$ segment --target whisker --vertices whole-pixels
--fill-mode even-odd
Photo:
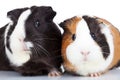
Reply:
[[[107,46],[101,46],[101,48],[107,48],[109,46],[105,45]]]
[[[42,56],[39,54],[38,48],[36,47],[34,48],[36,52],[35,52],[38,56]]]
[[[109,54],[111,53],[105,52],[102,53]]]
[[[102,39],[103,38],[99,38],[98,40],[97,38],[97,42],[101,41]]]
[[[42,55],[40,51],[42,50],[38,51],[37,55],[38,53],[38,55]],[[46,51],[45,53],[43,49],[42,51],[43,53],[48,56],[46,53]],[[42,48],[36,47],[38,50]]]
[[[48,64],[50,63],[44,60],[40,60],[44,63],[46,63],[44,64],[50,67],[54,67],[50,64]]]
[[[31,49],[34,51],[32,52],[36,52],[34,53],[38,55],[36,49],[36,48]]]
[[[35,43],[38,47],[40,47],[47,56],[49,55],[49,53],[44,47],[39,44]]]

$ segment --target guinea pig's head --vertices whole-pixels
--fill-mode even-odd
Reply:
[[[9,44],[6,46],[13,48],[15,43],[17,44],[20,43],[18,50],[20,49],[22,50],[31,51],[33,55],[39,56],[42,55],[48,56],[49,55],[52,53],[58,53],[60,52],[61,44],[58,43],[61,43],[61,33],[57,26],[56,25],[53,21],[53,19],[56,14],[56,13],[51,7],[47,6],[43,6],[37,7],[38,6],[33,6],[30,8],[22,8],[13,10],[8,12],[7,16],[12,20],[12,22],[11,26],[8,30],[8,36],[10,36],[10,39],[6,39],[9,40],[6,42],[10,42],[10,46]],[[13,50],[8,49],[12,52],[16,52],[16,49],[11,49]],[[16,42],[15,40],[16,38]],[[20,41],[17,41],[18,40]]]
[[[105,70],[110,64],[112,62],[114,50],[114,45],[113,36],[110,29],[109,25],[97,19],[97,17],[84,16],[82,17],[75,17],[68,19],[61,23],[60,22],[60,26],[64,29],[62,45],[62,53],[64,61],[65,68],[69,71],[73,71],[71,69],[74,68],[73,70],[77,73],[81,75],[88,75],[90,73],[94,73],[96,72]],[[72,65],[72,67],[68,66],[71,65]]]

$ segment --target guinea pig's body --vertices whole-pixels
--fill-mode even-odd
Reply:
[[[56,14],[57,13],[53,11],[51,7],[43,6],[40,7],[34,6],[30,8],[24,8],[12,10],[13,11],[8,12],[7,16],[11,19],[11,22],[9,23],[5,26],[1,28],[0,29],[0,66],[0,70],[13,70],[13,69],[19,72],[24,75],[38,75],[47,74],[50,76],[56,76],[60,75],[60,71],[59,73],[61,62],[61,43],[61,32],[53,21],[53,19]]]
[[[65,20],[64,22],[60,23],[60,25],[64,30],[63,38],[62,43],[62,54],[64,62],[64,64],[63,64],[66,70],[66,71],[80,75],[87,76],[98,76],[103,73],[112,68],[119,66],[120,58],[120,34],[118,30],[110,23],[103,19],[96,17],[83,16],[82,18],[78,17],[74,17],[70,19]]]

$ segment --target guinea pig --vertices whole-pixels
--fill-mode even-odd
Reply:
[[[67,19],[59,24],[63,29],[64,30],[62,42],[62,51],[63,65],[66,71],[67,72],[78,75],[85,76],[96,77],[101,75],[111,69],[116,67],[120,66],[120,34],[118,29],[114,27],[111,23],[104,19],[96,17],[93,17],[87,16],[86,15],[81,17],[77,16],[73,17],[69,19]]]
[[[22,75],[26,75],[30,76],[35,75],[43,75],[48,74],[48,76],[58,76],[62,73],[61,72],[60,68],[62,60],[61,55],[61,46],[62,38],[61,33],[59,29],[55,23],[54,24],[53,19],[56,14],[56,12],[49,6],[39,6],[41,7],[35,6],[33,6],[29,8],[28,7],[24,8],[15,9],[8,12],[7,15],[7,16],[10,20],[10,22],[0,29],[0,70],[14,70],[22,74]]]

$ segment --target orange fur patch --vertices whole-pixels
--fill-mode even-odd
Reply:
[[[78,23],[81,19],[80,17],[74,17],[72,18],[71,18],[63,22],[64,26],[65,32],[63,35],[62,44],[62,55],[64,62],[64,64],[63,64],[66,70],[71,72],[75,72],[76,70],[74,66],[74,65],[71,64],[68,60],[66,54],[66,49],[69,44],[73,42],[72,39],[72,34],[75,34],[76,30],[76,27]]]

